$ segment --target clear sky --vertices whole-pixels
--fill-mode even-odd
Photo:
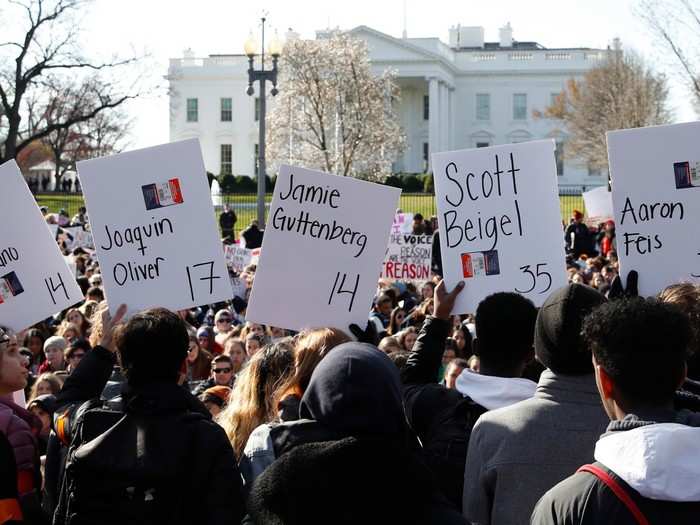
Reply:
[[[664,62],[664,51],[653,42],[648,30],[634,13],[636,0],[494,0],[487,2],[472,0],[383,0],[355,0],[344,2],[309,0],[281,0],[256,2],[203,0],[192,1],[170,0],[98,0],[82,17],[80,24],[86,56],[100,56],[148,51],[152,57],[148,67],[151,77],[162,86],[150,96],[130,104],[129,111],[136,119],[132,132],[131,147],[142,147],[168,142],[167,82],[162,78],[167,72],[168,59],[182,56],[183,50],[190,47],[199,58],[211,54],[240,53],[250,30],[259,37],[259,17],[264,9],[267,13],[269,27],[277,28],[282,35],[290,27],[305,37],[313,37],[315,30],[329,27],[352,28],[359,25],[365,25],[399,38],[404,28],[404,12],[409,37],[439,37],[445,42],[450,25],[484,26],[488,41],[498,41],[498,28],[508,22],[513,26],[515,40],[536,41],[547,47],[607,47],[615,37],[621,38],[624,47],[634,48],[650,65],[668,73],[672,91],[671,103],[677,121],[695,120],[688,93]]]

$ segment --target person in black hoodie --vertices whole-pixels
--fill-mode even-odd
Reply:
[[[177,383],[188,349],[189,337],[184,323],[177,314],[161,308],[150,309],[132,316],[127,323],[114,329],[127,310],[122,304],[112,322],[107,311],[103,311],[103,333],[100,343],[82,360],[57,396],[55,430],[64,445],[69,447],[58,503],[54,516],[54,525],[93,523],[126,525],[131,523],[176,524],[236,524],[244,515],[242,488],[232,449],[223,429],[214,423],[203,404]],[[112,372],[116,351],[127,378],[121,397],[106,404],[97,400]]]
[[[304,424],[315,429],[314,435],[307,431],[307,439],[294,439],[299,435],[291,431],[286,437],[280,437],[283,454],[257,478],[252,487],[248,500],[248,510],[253,523],[266,525],[319,524],[380,524],[389,523],[422,524],[467,524],[439,492],[428,469],[422,462],[416,448],[417,444],[406,425],[398,370],[385,354],[370,344],[350,342],[342,344],[333,349],[316,368],[300,403],[300,420],[291,425]]]
[[[457,296],[465,286],[462,281],[448,294],[442,280],[434,291],[434,315],[427,318],[405,366],[401,372],[407,420],[421,441],[426,462],[435,475],[443,492],[456,507],[461,510],[464,479],[464,470],[470,434],[479,416],[489,410],[502,407],[533,396],[536,386],[534,382],[521,378],[525,365],[533,356],[534,329],[537,312],[531,301],[516,293],[496,293],[485,298],[478,306],[476,314],[476,336],[474,350],[481,358],[481,370],[478,374],[466,369],[457,377],[455,390],[437,382],[446,339],[451,325],[450,314]]]
[[[605,410],[611,420],[606,432],[597,442],[594,455],[596,462],[586,466],[548,491],[539,501],[531,517],[531,525],[549,525],[575,523],[581,525],[671,523],[675,525],[696,524],[700,515],[700,414],[674,408],[674,392],[685,379],[687,352],[691,334],[688,318],[676,306],[651,299],[635,298],[608,302],[595,310],[584,321],[583,335],[592,352],[597,386]]]

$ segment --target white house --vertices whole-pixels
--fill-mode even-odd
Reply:
[[[553,137],[557,145],[557,167],[561,186],[598,186],[607,182],[607,174],[591,170],[582,162],[563,161],[562,153],[566,148],[566,130],[560,121],[533,117],[535,110],[543,110],[562,89],[570,78],[578,78],[606,57],[606,50],[583,48],[549,49],[537,43],[515,41],[509,24],[500,29],[500,42],[484,42],[484,28],[455,26],[449,29],[449,43],[444,43],[438,38],[396,38],[365,26],[356,27],[351,33],[367,42],[373,67],[378,72],[388,68],[395,71],[401,94],[398,111],[407,140],[407,148],[392,167],[398,173],[417,173],[429,170],[429,156],[432,152],[518,142]],[[196,58],[186,51],[184,58],[171,59],[167,78],[170,82],[170,141],[196,137],[200,140],[207,170],[215,174],[255,175],[258,134],[257,99],[246,95],[248,58],[243,55],[211,55],[206,58]],[[318,32],[317,38],[324,38],[328,32]],[[268,96],[269,103],[274,105],[274,99]]]

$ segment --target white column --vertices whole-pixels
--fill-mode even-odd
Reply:
[[[457,149],[456,142],[456,132],[455,125],[456,121],[455,117],[456,105],[456,94],[455,87],[450,87],[449,92],[449,124],[448,131],[449,135],[448,144],[448,149],[451,150]]]
[[[440,141],[439,132],[439,88],[438,79],[434,77],[428,77],[429,85],[429,151],[428,162],[429,170],[432,171],[431,155],[440,150],[439,139]]]
[[[448,151],[449,149],[448,143],[449,137],[449,89],[446,83],[442,82],[440,86],[441,95],[440,116],[440,123],[441,151]]]

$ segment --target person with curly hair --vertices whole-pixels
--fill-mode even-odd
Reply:
[[[608,302],[595,310],[584,321],[582,332],[586,345],[591,351],[598,393],[610,421],[606,431],[596,443],[593,464],[586,465],[547,492],[536,506],[530,522],[535,525],[614,523],[620,525],[651,523],[696,524],[700,514],[700,413],[674,409],[674,392],[685,379],[687,351],[693,336],[687,315],[676,306],[656,299],[632,298]]]

